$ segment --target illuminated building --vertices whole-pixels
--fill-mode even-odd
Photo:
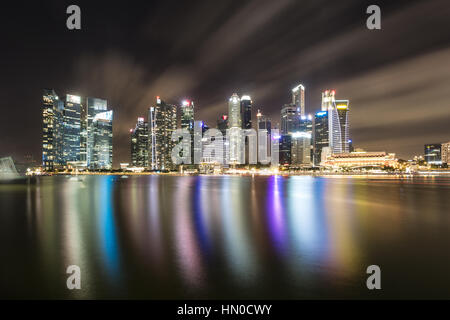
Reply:
[[[217,121],[217,129],[219,129],[224,137],[226,136],[226,131],[228,128],[228,116],[226,115],[222,115]]]
[[[45,171],[53,171],[54,169],[55,150],[54,135],[54,128],[56,124],[55,117],[55,102],[59,99],[57,95],[53,89],[44,89],[43,91],[42,118],[43,123],[42,132],[42,166]]]
[[[329,146],[328,115],[328,111],[321,111],[316,113],[314,119],[313,142],[313,162],[315,166],[319,166],[321,162],[322,158],[322,149]]]
[[[324,166],[329,167],[340,168],[345,167],[352,168],[375,167],[397,167],[398,163],[394,153],[378,152],[367,152],[364,151],[360,152],[346,153],[334,154],[330,154],[322,164]]]
[[[448,143],[443,143],[441,147],[441,157],[442,163],[446,164],[450,164],[450,142],[446,142]]]
[[[135,128],[130,130],[131,138],[131,165],[134,167],[141,167],[145,168],[149,167],[149,145],[148,141],[149,137],[148,123],[144,121],[144,117],[139,117],[136,124]]]
[[[235,127],[240,128],[242,127],[241,113],[240,108],[240,100],[239,96],[235,93],[230,97],[228,104],[229,128]]]
[[[271,155],[270,151],[271,143],[271,119],[266,116],[262,114],[260,110],[258,110],[257,117],[257,129],[258,133],[263,130],[266,130],[265,133],[267,136],[266,140],[267,140],[265,153],[263,151],[262,154],[267,154],[267,157]],[[262,146],[260,145],[262,144],[258,143],[258,147]],[[258,149],[258,154],[260,154],[259,151]],[[259,140],[259,135],[258,138]]]
[[[348,115],[349,109],[349,100],[335,100],[335,102],[331,105],[331,109],[328,110],[329,122],[329,145],[331,149],[332,153],[349,153],[349,119]]]
[[[191,140],[190,144],[191,144],[190,148],[191,152],[191,164],[195,163],[194,162],[194,152],[193,154],[194,142],[193,138],[194,130],[194,105],[193,101],[188,100],[184,100],[182,103],[181,108],[181,128],[189,131]],[[189,148],[189,144],[183,146],[183,150],[188,150]],[[185,141],[183,141],[183,143],[188,143]]]
[[[172,133],[176,130],[177,124],[177,107],[174,105],[168,104],[161,100],[159,96],[156,99],[156,104],[149,109],[149,119],[148,123],[149,127],[149,162],[151,170],[173,170],[174,168],[171,157],[171,151],[175,144],[172,140]]]
[[[306,133],[309,135],[310,139],[309,144],[310,154],[309,159],[310,157],[310,162],[312,162],[313,156],[313,143],[312,139],[313,133],[313,124],[312,115],[308,114],[310,115],[304,115],[300,117],[299,128],[298,132]]]
[[[429,164],[438,165],[442,164],[441,151],[441,147],[443,146],[439,143],[434,143],[436,144],[426,144],[424,147],[424,152],[425,150],[424,157],[425,161]]]
[[[112,141],[113,135],[113,110],[98,113],[93,117],[89,132],[91,136],[91,143],[89,147],[90,158],[89,161],[89,169],[99,170],[97,169],[108,170],[112,169],[113,147]]]
[[[257,117],[257,130],[267,130],[270,135],[271,129],[271,119],[266,116],[262,114],[260,110],[258,110]]]
[[[322,93],[321,111],[327,111],[331,109],[335,101],[335,90],[327,90],[323,92]]]
[[[296,132],[291,135],[291,159],[290,163],[291,167],[295,167],[310,166],[311,164],[311,132]]]
[[[252,128],[252,102],[251,97],[247,95],[243,95],[241,98],[241,113],[242,125],[242,129],[247,130]],[[243,143],[244,143],[244,162],[245,164],[245,159],[249,159],[249,137],[245,135],[244,139],[245,139]]]
[[[290,135],[281,135],[279,142],[279,164],[282,166],[289,166],[291,163],[291,156],[292,136]]]
[[[284,135],[292,134],[294,132],[298,131],[299,127],[300,113],[300,109],[295,106],[296,105],[290,104],[285,104],[281,110],[281,134]]]
[[[299,84],[299,85],[292,89],[292,104],[296,106],[300,111],[300,116],[305,116],[305,87],[301,84]]]
[[[98,114],[103,113],[107,111],[107,101],[103,99],[88,97],[86,100],[86,145],[86,163],[89,168],[93,169],[98,166],[95,164],[93,159],[94,155],[94,133],[95,135],[93,123],[94,119]]]
[[[229,144],[228,140],[226,140],[227,135],[228,123],[228,116],[226,115],[222,115],[217,121],[217,129],[222,133],[223,139],[223,162],[222,162],[224,167],[228,167],[227,166],[229,159],[229,147],[228,149]]]
[[[185,100],[182,102],[181,109],[181,128],[189,130],[192,134],[193,131],[194,125],[194,101]]]
[[[251,129],[252,127],[252,102],[251,97],[247,95],[243,95],[240,100],[241,108],[242,129]]]
[[[64,107],[63,120],[64,124],[63,135],[63,154],[62,161],[64,165],[68,164],[69,162],[73,165],[77,165],[80,164],[81,158],[80,150],[81,148],[81,117],[82,108],[81,97],[79,96],[67,94],[64,99]]]
[[[242,158],[246,155],[241,152],[241,134],[242,126],[240,97],[235,93],[229,98],[228,109],[228,113],[229,129],[228,133],[229,153],[229,163],[234,165],[243,163]]]

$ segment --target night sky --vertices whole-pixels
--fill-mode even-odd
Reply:
[[[290,89],[301,82],[306,88],[306,109],[309,114],[320,109],[321,90],[336,89],[337,99],[350,99],[350,134],[355,146],[369,150],[395,152],[403,159],[423,152],[423,144],[450,141],[450,4],[449,0],[423,1],[367,1],[275,0],[135,1],[14,1],[10,4],[3,3],[0,9],[1,51],[0,92],[2,113],[0,119],[0,156],[9,155],[20,161],[27,153],[41,159],[41,97],[43,88],[54,88],[59,95],[70,93],[107,99],[114,112],[114,164],[129,161],[129,131],[138,116],[147,116],[147,110],[159,94],[165,101],[178,104],[185,98],[193,99],[196,107],[196,120],[204,120],[213,128],[219,115],[227,112],[227,101],[233,92],[252,95],[255,113],[258,107],[278,124],[281,105],[290,102]],[[82,28],[79,32],[66,29],[66,7],[74,3],[81,7]],[[382,30],[367,30],[366,25],[366,7],[377,3],[381,8]]]

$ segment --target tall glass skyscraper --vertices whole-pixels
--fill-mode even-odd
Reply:
[[[230,97],[228,105],[229,126],[230,128],[237,127],[235,128],[240,128],[242,127],[240,100],[239,96],[235,93]]]
[[[81,133],[81,97],[73,95],[67,94],[64,99],[64,126],[63,149],[63,158],[65,165],[69,162],[75,163],[80,161]]]
[[[132,166],[137,167],[149,168],[149,133],[148,122],[145,122],[143,117],[138,117],[136,125],[134,129],[130,129],[131,137],[131,162]]]
[[[247,95],[243,95],[240,102],[241,106],[242,129],[251,129],[252,127],[252,102],[251,97]]]
[[[168,104],[161,100],[159,96],[156,99],[156,104],[150,108],[149,113],[149,154],[150,169],[155,170],[170,170],[174,169],[171,157],[171,151],[175,144],[172,140],[172,133],[176,130],[177,124],[177,107],[174,105]]]
[[[296,167],[303,167],[311,165],[311,132],[297,132],[292,134],[291,143],[291,166]]]
[[[90,169],[97,169],[108,170],[112,169],[113,149],[112,139],[113,137],[113,111],[109,110],[104,112],[98,113],[93,117],[90,131],[92,136],[92,150],[88,152],[90,152],[91,156],[89,166]]]
[[[281,134],[284,135],[292,134],[293,132],[297,132],[299,129],[299,123],[301,115],[300,114],[300,109],[298,108],[293,104],[285,104],[281,110]]]
[[[296,106],[300,111],[300,116],[305,116],[306,111],[305,110],[305,87],[301,84],[299,84],[299,85],[292,89],[292,104]]]
[[[315,114],[314,122],[313,139],[314,143],[313,148],[313,161],[315,166],[319,166],[321,162],[322,150],[325,147],[329,147],[329,130],[328,111],[320,111]]]
[[[331,108],[328,112],[329,118],[329,142],[332,154],[341,153],[349,153],[349,120],[348,116],[349,108],[349,100],[335,100],[335,102]]]
[[[42,132],[42,165],[45,171],[52,171],[54,168],[55,153],[54,146],[55,148],[54,137],[54,128],[56,124],[55,117],[55,102],[59,99],[56,93],[53,89],[44,89],[42,99],[43,99],[42,106],[42,119],[43,123]]]
[[[193,151],[194,145],[194,141],[193,137],[194,131],[194,102],[189,100],[185,100],[182,102],[181,109],[181,128],[189,131],[191,141],[190,144],[190,163],[193,164],[194,162],[194,155]],[[189,148],[189,144],[185,141],[183,139],[183,150],[188,150]]]
[[[94,119],[98,114],[103,113],[108,111],[107,106],[107,100],[91,97],[86,98],[86,116],[84,120],[83,120],[86,124],[86,159],[87,167],[92,168],[92,169],[99,166],[94,163],[93,159],[94,145],[94,130],[93,123]]]
[[[181,127],[182,129],[186,129],[192,132],[194,127],[194,101],[185,100],[182,102],[181,109]]]

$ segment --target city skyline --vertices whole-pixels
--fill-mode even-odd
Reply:
[[[188,5],[171,2],[143,7],[125,18],[114,3],[105,7],[100,4],[80,3],[85,18],[80,33],[69,32],[65,27],[65,5],[54,3],[35,7],[32,3],[19,23],[10,19],[21,9],[12,3],[9,16],[2,21],[15,30],[15,36],[35,45],[28,52],[8,34],[6,41],[6,51],[1,53],[8,62],[3,71],[3,104],[10,106],[1,120],[0,133],[7,136],[14,131],[12,118],[20,117],[27,130],[1,143],[1,155],[12,155],[18,160],[31,153],[36,160],[40,158],[39,138],[40,124],[33,121],[41,114],[37,102],[42,87],[52,87],[58,92],[71,92],[75,95],[97,96],[108,100],[113,107],[115,122],[120,125],[114,127],[114,166],[129,159],[128,131],[134,124],[138,115],[145,116],[150,102],[157,94],[176,104],[186,97],[193,97],[199,118],[213,125],[218,115],[227,113],[227,103],[223,100],[237,90],[252,97],[254,111],[261,108],[268,117],[275,118],[283,104],[290,102],[290,91],[300,80],[306,89],[305,101],[306,113],[314,113],[320,106],[322,88],[336,88],[338,95],[351,100],[350,120],[353,143],[368,150],[378,150],[381,145],[384,150],[397,153],[400,159],[423,153],[423,144],[447,141],[449,115],[444,106],[448,99],[445,88],[450,84],[447,62],[450,52],[446,45],[450,38],[450,32],[445,28],[433,31],[445,22],[448,11],[441,0],[424,3],[415,1],[390,3],[385,0],[379,3],[383,11],[383,28],[377,32],[365,29],[365,2],[348,1],[338,7],[327,3],[327,10],[319,20],[301,19],[322,10],[320,2],[306,2],[302,5],[287,0],[276,3],[247,1],[239,3],[226,3],[214,10],[208,2],[196,1]],[[162,28],[156,23],[167,18],[177,22],[182,15],[200,15],[210,12],[201,25],[193,22],[187,25],[178,23]],[[250,22],[261,17],[257,26],[246,23],[236,28],[232,22],[247,14]],[[340,17],[340,29],[320,21]],[[30,36],[29,31],[38,20],[41,27]],[[58,45],[54,52],[40,49],[50,47],[50,43]],[[98,15],[100,23],[92,21],[92,15]],[[34,55],[30,60],[22,51]],[[138,20],[155,22],[139,24]],[[226,8],[227,15],[219,16]]]
[[[355,149],[350,132],[349,113],[349,99],[336,99],[336,89],[327,89],[322,92],[321,109],[313,114],[304,114],[304,103],[305,87],[299,83],[292,91],[292,103],[284,104],[280,111],[279,123],[272,127],[272,120],[257,110],[255,123],[253,117],[252,98],[245,93],[241,97],[235,92],[228,100],[228,114],[219,116],[215,128],[195,116],[194,100],[185,99],[178,105],[168,103],[158,96],[148,110],[148,119],[138,116],[136,126],[130,129],[130,161],[120,163],[120,169],[163,171],[184,171],[183,163],[190,172],[219,173],[230,168],[234,170],[242,165],[260,164],[267,165],[267,157],[271,158],[271,168],[280,168],[284,170],[326,169],[344,167],[362,168],[371,166],[398,169],[402,166],[393,152]],[[107,109],[108,100],[64,94],[62,100],[53,89],[43,89],[42,104],[42,170],[49,172],[69,169],[108,170],[115,169],[112,164],[113,154],[112,144],[113,111]],[[421,157],[430,165],[447,165],[447,143],[425,144],[423,156],[417,154],[412,164],[417,164],[416,157]],[[219,141],[211,142],[209,137],[215,137]]]

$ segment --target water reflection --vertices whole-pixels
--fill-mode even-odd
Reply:
[[[86,298],[136,297],[141,298],[236,298],[369,297],[364,288],[366,266],[377,262],[398,285],[394,288],[384,287],[383,297],[418,297],[422,296],[449,297],[450,280],[445,271],[450,267],[450,258],[445,248],[450,239],[450,205],[448,199],[450,179],[362,179],[271,176],[267,177],[207,177],[143,176],[124,179],[112,176],[92,176],[78,182],[64,177],[42,177],[36,186],[1,188],[0,204],[2,208],[0,249],[6,261],[2,270],[7,276],[0,279],[1,297]],[[65,286],[67,265],[80,265],[83,274],[81,292],[68,292]],[[420,268],[404,272],[402,264],[420,265]],[[427,281],[413,284],[409,280],[427,276]],[[40,290],[33,290],[17,279],[24,279]],[[9,248],[8,243],[15,243],[21,255]],[[436,261],[431,266],[425,261]]]

